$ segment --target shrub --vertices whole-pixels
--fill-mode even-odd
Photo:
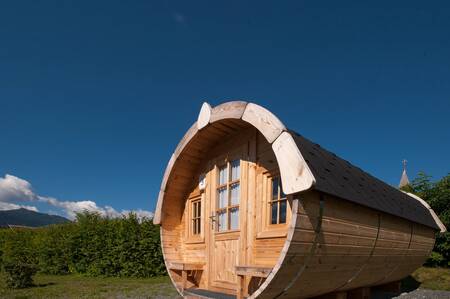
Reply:
[[[78,214],[76,222],[54,225],[37,229],[21,229],[13,231],[8,229],[0,229],[0,264],[36,265],[39,272],[49,274],[62,274],[75,273],[93,276],[151,277],[166,274],[160,244],[159,227],[153,224],[151,219],[139,219],[133,214],[114,219],[104,218],[97,213],[86,213]]]
[[[36,261],[33,246],[33,240],[34,232],[26,229],[19,229],[17,230],[9,230],[3,232],[2,260],[4,272],[5,272],[6,283],[9,288],[24,288],[33,285],[32,276],[37,272]]]
[[[437,182],[432,182],[431,177],[422,172],[419,172],[418,176],[414,179],[410,185],[402,188],[405,191],[417,194],[417,195],[425,200],[437,214],[448,230],[450,227],[450,174],[445,176]],[[449,231],[444,233],[437,233],[435,245],[432,253],[426,264],[430,266],[450,267],[450,235]]]
[[[5,276],[6,282],[7,287],[15,289],[28,287],[33,286],[33,276],[37,271],[36,265],[19,262],[9,262],[4,265]]]

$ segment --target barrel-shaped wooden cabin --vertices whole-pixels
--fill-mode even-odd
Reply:
[[[418,197],[402,192],[379,180],[300,135],[286,128],[276,116],[261,106],[241,101],[232,101],[213,107],[204,102],[197,120],[183,137],[170,159],[163,178],[153,223],[161,225],[161,245],[169,275],[181,295],[195,294],[208,298],[242,296],[253,298],[306,298],[368,286],[380,285],[399,280],[421,266],[433,248],[436,232],[445,228],[428,205]]]

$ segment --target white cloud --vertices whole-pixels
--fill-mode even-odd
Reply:
[[[20,205],[13,203],[15,201],[21,201],[40,202],[45,203],[54,207],[61,208],[69,219],[74,219],[77,213],[85,211],[96,212],[104,217],[117,218],[134,211],[139,218],[147,217],[152,218],[154,213],[140,209],[136,210],[123,210],[119,212],[110,206],[106,206],[102,207],[97,205],[94,201],[89,200],[73,201],[62,201],[52,197],[48,197],[39,195],[34,192],[30,183],[27,181],[12,175],[6,174],[4,178],[0,178],[0,210],[15,209],[22,207],[37,211],[37,207]]]
[[[9,210],[23,208],[33,211],[38,212],[38,209],[34,206],[23,205],[13,204],[15,203],[1,202],[0,200],[0,210]]]
[[[37,199],[32,189],[31,184],[27,181],[19,178],[12,175],[6,174],[4,178],[0,178],[0,202],[8,202],[16,200],[17,201],[31,201]]]

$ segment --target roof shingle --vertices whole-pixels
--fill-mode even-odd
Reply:
[[[312,142],[297,133],[290,131],[299,149],[312,172],[316,180],[316,182],[313,188],[319,191],[365,206],[425,225],[439,230],[429,210],[418,201],[397,189],[385,183],[369,174],[345,160],[326,150],[319,145]]]

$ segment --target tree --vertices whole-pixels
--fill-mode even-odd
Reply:
[[[435,212],[446,227],[446,228],[450,228],[450,173],[437,182],[431,182],[431,176],[427,175],[423,172],[419,172],[416,178],[408,185],[402,188],[402,190],[416,194],[427,202]],[[436,236],[436,242],[432,253],[427,263],[429,265],[446,267],[450,267],[450,232],[441,233],[439,232]]]

